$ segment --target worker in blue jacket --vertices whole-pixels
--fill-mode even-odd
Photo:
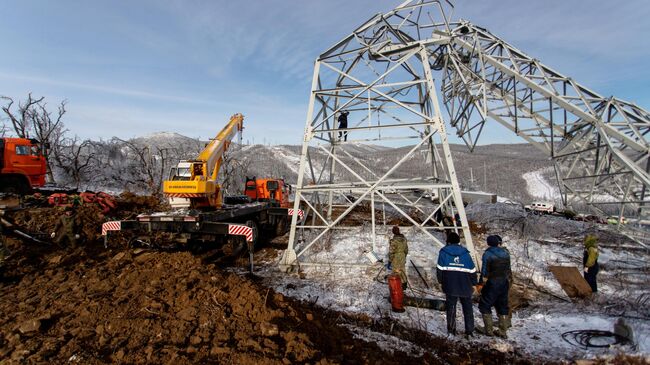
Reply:
[[[483,333],[489,336],[493,335],[492,307],[495,307],[498,317],[499,331],[495,332],[499,337],[507,338],[506,332],[508,327],[509,304],[508,303],[509,289],[512,278],[510,254],[506,248],[502,247],[502,238],[497,235],[492,235],[487,237],[487,243],[489,247],[483,255],[482,259],[481,282],[487,280],[481,291],[481,297],[479,303],[479,311],[481,312],[484,324],[484,328]]]
[[[468,250],[464,247],[460,245],[460,238],[458,234],[451,232],[447,235],[446,246],[441,249],[439,253],[436,273],[438,281],[442,285],[442,289],[446,296],[446,308],[447,330],[449,334],[456,335],[456,303],[460,301],[463,313],[465,329],[465,335],[469,337],[473,336],[474,326],[474,318],[472,308],[472,296],[474,289],[473,287],[477,284],[477,272],[476,267]]]

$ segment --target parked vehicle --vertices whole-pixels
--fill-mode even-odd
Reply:
[[[609,216],[606,221],[607,224],[614,225],[618,225],[619,223],[623,225],[628,223],[626,218],[624,217],[613,216]]]
[[[250,255],[260,234],[280,235],[285,233],[288,227],[289,217],[294,214],[294,209],[289,209],[289,190],[283,179],[274,178],[247,178],[243,195],[232,197],[224,197],[218,180],[223,157],[235,134],[242,131],[244,117],[240,114],[234,114],[229,122],[194,160],[181,161],[172,169],[169,180],[164,181],[163,190],[172,205],[172,211],[138,215],[134,220],[105,222],[102,226],[102,233],[107,241],[109,231],[132,231],[140,242],[151,242],[163,232],[171,235],[170,239],[176,243],[199,242],[219,244],[223,246],[230,242],[240,248],[244,243],[248,245]],[[299,210],[295,213],[302,218],[303,212]],[[252,270],[252,255],[250,261]]]
[[[42,187],[45,185],[46,165],[46,161],[42,151],[39,148],[39,141],[34,139],[18,138],[0,138],[0,192],[12,193],[22,195],[30,194],[34,188]]]
[[[574,218],[574,220],[578,221],[591,222],[602,224],[607,224],[607,220],[605,218],[595,215],[577,214]]]
[[[530,211],[538,213],[546,214],[550,214],[554,212],[555,211],[555,207],[553,203],[547,202],[534,202],[529,205],[525,205],[524,208],[526,211]]]

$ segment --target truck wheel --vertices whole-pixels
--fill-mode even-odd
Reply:
[[[0,192],[13,194],[20,195],[25,195],[31,193],[31,187],[27,181],[23,178],[12,176],[0,179],[1,185]]]
[[[227,256],[235,257],[242,253],[246,247],[246,239],[242,236],[229,236],[226,243],[222,247],[223,253]]]
[[[288,228],[288,218],[286,217],[282,217],[277,223],[275,227],[275,236],[282,236],[287,232]]]

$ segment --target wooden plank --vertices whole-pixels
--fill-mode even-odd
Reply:
[[[578,269],[573,266],[549,266],[549,270],[550,270],[565,292],[570,298],[585,298],[591,296],[592,292],[591,288],[585,280]]]

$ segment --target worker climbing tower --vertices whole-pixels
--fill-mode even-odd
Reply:
[[[321,55],[315,62],[311,94],[304,135],[294,208],[306,207],[307,218],[299,224],[296,215],[292,221],[289,243],[281,265],[320,263],[337,264],[353,263],[311,257],[310,248],[326,245],[336,251],[335,245],[352,231],[356,237],[366,236],[369,244],[365,251],[375,251],[378,239],[386,240],[387,223],[408,226],[413,233],[419,232],[442,247],[445,231],[461,231],[466,245],[474,252],[439,101],[431,63],[431,50],[448,43],[448,37],[436,36],[451,32],[443,3],[426,1],[427,5],[407,2],[387,14],[376,15]],[[338,118],[344,113],[349,113],[347,128],[339,128]],[[371,214],[370,222],[354,218],[361,210]],[[389,150],[390,156],[385,155],[386,146],[399,147]],[[432,35],[435,37],[423,42],[419,41]],[[387,211],[392,218],[386,219]]]
[[[612,97],[604,97],[533,58],[482,28],[465,21],[452,21],[446,17],[452,4],[449,0],[407,0],[389,13],[376,15],[316,59],[302,150],[295,205],[308,207],[308,219],[299,222],[293,217],[288,248],[283,256],[282,265],[304,264],[312,246],[326,244],[329,252],[335,253],[340,231],[357,230],[356,237],[362,237],[367,230],[374,251],[378,233],[385,233],[386,212],[399,213],[402,219],[392,219],[421,231],[439,245],[444,231],[461,230],[470,250],[475,256],[447,138],[444,117],[472,150],[490,121],[498,123],[544,152],[554,163],[557,181],[566,207],[585,207],[600,213],[633,216],[639,222],[647,221],[650,214],[650,145],[650,113],[635,104]],[[369,210],[372,218],[368,228],[354,216],[359,210]],[[341,136],[337,120],[343,111],[349,111],[348,124]],[[381,145],[405,146],[390,151],[400,158],[388,158]],[[437,86],[440,90],[445,116],[441,114]],[[377,209],[379,203],[382,207],[379,220]],[[648,237],[648,232],[642,229],[641,236]],[[447,217],[459,217],[457,223]],[[431,194],[419,195],[423,190]]]

